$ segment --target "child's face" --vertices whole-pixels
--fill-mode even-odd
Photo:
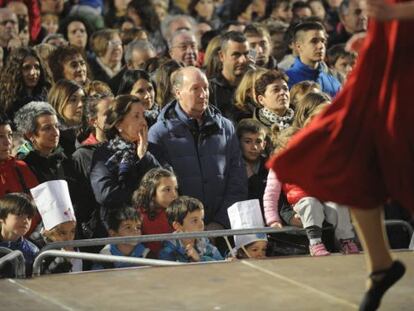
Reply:
[[[54,242],[69,241],[70,241],[74,240],[75,236],[76,228],[76,222],[74,221],[70,221],[68,222],[62,223],[56,226],[52,229],[50,231],[50,235],[49,233],[48,238]]]
[[[204,231],[204,210],[195,210],[195,211],[188,213],[184,219],[182,225],[177,222],[174,222],[177,224],[176,229],[176,231],[181,232],[197,232]]]
[[[51,15],[49,14],[42,17],[42,26],[46,29],[48,34],[53,34],[57,32],[58,28],[58,17],[55,15]]]
[[[1,227],[1,231],[3,238],[10,238],[11,240],[15,240],[20,237],[24,236],[30,228],[31,222],[31,218],[27,215],[17,215],[9,213],[5,219],[0,219]]]
[[[118,231],[110,230],[109,230],[110,235],[115,237],[124,236],[137,236],[141,235],[141,228],[142,224],[140,220],[123,220],[120,224]]]
[[[258,133],[246,132],[242,134],[240,141],[243,156],[247,162],[255,162],[257,161],[264,150],[266,145],[265,136],[263,133]]]
[[[154,199],[156,204],[161,207],[165,209],[170,205],[170,203],[178,197],[177,190],[178,186],[177,185],[177,181],[175,177],[162,177],[159,182],[158,186],[157,186]]]
[[[352,70],[355,63],[355,62],[356,61],[349,57],[339,57],[336,62],[334,66],[335,70],[336,70],[342,74],[346,77],[348,76],[348,75],[351,71]]]
[[[266,257],[267,241],[257,241],[246,247],[246,249],[249,254],[250,258],[261,259]]]

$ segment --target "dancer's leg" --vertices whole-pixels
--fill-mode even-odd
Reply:
[[[360,310],[367,311],[376,310],[379,306],[382,298],[386,291],[402,277],[405,272],[405,267],[400,261],[393,261],[390,251],[383,221],[383,211],[381,207],[378,208],[365,210],[359,209],[352,209],[351,212],[355,222],[355,227],[358,233],[365,252],[365,257],[368,270],[370,273],[369,281],[366,292],[360,305]]]
[[[369,273],[389,268],[392,263],[392,257],[390,251],[383,220],[383,207],[378,207],[373,209],[356,209],[352,208],[351,212],[357,232],[365,252],[365,257],[367,268]]]

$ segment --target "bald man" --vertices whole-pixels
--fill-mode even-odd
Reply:
[[[179,182],[180,193],[186,195],[197,198],[204,203],[206,229],[229,228],[229,220],[227,214],[227,208],[234,203],[247,199],[247,176],[234,127],[230,121],[222,116],[218,109],[209,105],[209,83],[204,73],[196,67],[190,66],[179,69],[172,79],[176,99],[164,107],[156,123],[149,130],[149,141],[157,146],[167,162],[172,166]]]

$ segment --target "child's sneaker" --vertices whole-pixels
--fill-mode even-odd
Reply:
[[[341,252],[344,254],[358,254],[360,253],[359,249],[357,245],[353,239],[342,239],[344,240],[340,240],[340,244]]]
[[[324,244],[322,243],[316,243],[318,244],[310,245],[309,248],[311,257],[312,256],[326,256],[330,255],[330,252],[327,251]]]

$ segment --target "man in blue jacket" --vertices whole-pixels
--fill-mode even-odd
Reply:
[[[295,27],[294,34],[294,43],[297,49],[299,55],[290,69],[285,72],[289,78],[288,84],[290,89],[296,83],[306,80],[311,80],[317,82],[321,87],[322,91],[334,97],[340,89],[341,84],[329,71],[327,66],[323,61],[325,57],[326,51],[327,36],[323,25],[318,22],[303,22]]]
[[[181,68],[174,76],[173,83],[176,99],[163,108],[156,123],[149,129],[149,142],[154,143],[176,173],[179,184],[179,190],[182,195],[187,195],[201,200],[205,208],[205,221],[207,229],[230,228],[227,212],[227,208],[235,202],[247,199],[247,177],[234,127],[230,121],[222,116],[218,109],[209,105],[209,85],[205,74],[196,67]]]

